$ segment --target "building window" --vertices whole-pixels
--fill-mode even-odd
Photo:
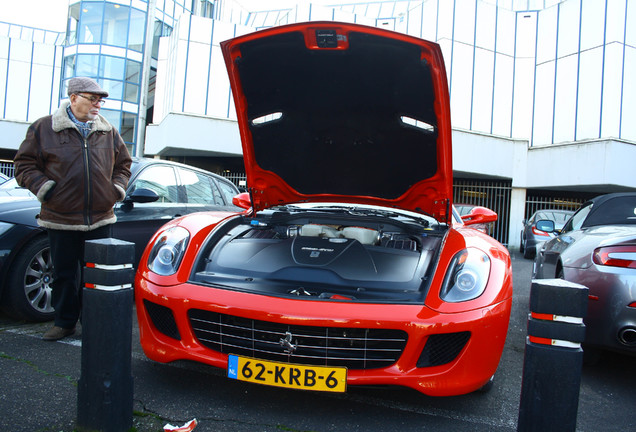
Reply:
[[[101,59],[99,71],[99,76],[105,78],[121,80],[124,76],[124,71],[126,60],[122,58],[107,56],[101,56]]]
[[[158,54],[159,40],[161,37],[168,36],[172,33],[172,28],[166,24],[160,21],[155,21],[154,31],[153,35],[152,54],[151,53],[152,58],[156,59],[158,58]]]
[[[146,18],[146,13],[142,11],[132,8],[130,18],[130,26],[128,40],[128,47],[129,49],[141,52],[143,51],[143,46],[145,34]]]
[[[124,112],[123,111],[120,130],[120,134],[123,140],[127,143],[135,143],[135,126],[137,118],[136,114]]]
[[[80,13],[80,4],[79,3],[72,5],[69,9],[69,13],[67,33],[67,42],[69,45],[73,45],[77,43],[77,37],[78,25]]]
[[[139,86],[134,84],[126,83],[124,85],[124,97],[123,99],[127,102],[134,103],[138,103],[139,99]]]
[[[126,63],[126,67],[125,80],[129,82],[136,83],[140,83],[141,77],[141,63],[127,59]]]
[[[101,43],[101,39],[104,13],[104,3],[101,2],[97,3],[82,2],[81,7],[79,25],[79,30],[78,43],[91,44],[97,44]]]
[[[103,88],[109,93],[109,99],[114,99],[121,100],[123,96],[123,85],[122,81],[118,80],[104,79],[98,79]]]
[[[120,4],[105,3],[102,44],[104,44],[122,47],[126,47],[128,30],[130,8],[119,5]]]
[[[94,77],[97,75],[99,66],[99,55],[92,55],[82,54],[76,56],[75,67],[75,71],[74,76],[81,76]]]

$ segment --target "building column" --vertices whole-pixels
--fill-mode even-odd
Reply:
[[[509,232],[508,249],[518,251],[520,243],[520,236],[523,224],[522,221],[525,215],[526,195],[526,188],[521,188],[513,187],[511,191],[510,213],[509,224]]]

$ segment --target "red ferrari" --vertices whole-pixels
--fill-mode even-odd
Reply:
[[[434,396],[456,395],[490,387],[504,347],[512,301],[512,277],[509,253],[498,241],[464,224],[452,207],[451,125],[446,74],[440,47],[434,43],[377,28],[333,22],[313,22],[272,28],[225,41],[221,45],[231,83],[244,152],[248,192],[234,199],[244,213],[196,213],[171,221],[156,233],[144,252],[136,278],[136,305],[143,349],[149,358],[161,362],[188,359],[225,369],[229,378],[288,388],[321,391],[345,391],[348,385],[400,385]],[[486,210],[470,220],[470,224],[493,222],[497,215]]]

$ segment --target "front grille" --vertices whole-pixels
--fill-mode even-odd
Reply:
[[[219,352],[276,361],[304,364],[332,366],[345,366],[351,369],[369,369],[386,367],[395,363],[400,356],[407,342],[407,333],[400,330],[301,326],[283,324],[249,319],[201,310],[193,309],[188,312],[190,323],[197,338],[202,345]],[[290,344],[296,348],[290,350]]]
[[[425,346],[417,363],[417,367],[423,367],[438,366],[452,362],[460,353],[470,338],[470,331],[444,334],[434,334],[429,337]]]

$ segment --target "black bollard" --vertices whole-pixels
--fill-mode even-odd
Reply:
[[[77,419],[78,430],[85,431],[118,432],[127,431],[132,427],[133,405],[133,383],[131,367],[132,337],[132,317],[134,270],[133,266],[135,249],[134,244],[110,238],[85,242],[85,259],[82,316],[82,343],[81,374],[78,384]]]
[[[518,432],[575,431],[578,407],[583,355],[581,344],[584,340],[586,330],[582,320],[587,311],[588,293],[587,287],[560,279],[533,280],[530,295],[530,313],[528,321],[528,336],[526,341],[518,425]]]

